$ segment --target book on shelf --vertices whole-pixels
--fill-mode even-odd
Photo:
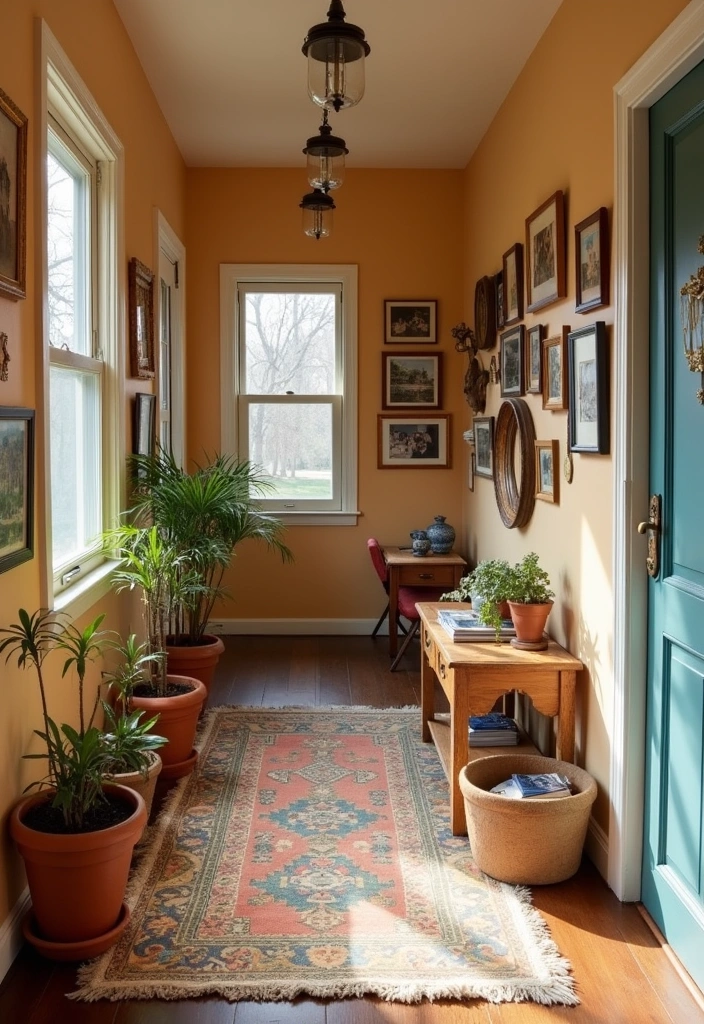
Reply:
[[[438,614],[438,622],[445,630],[453,641],[490,641],[496,638],[497,630],[492,626],[488,626],[481,622],[477,614],[467,610],[458,611],[440,610]],[[498,633],[501,638],[515,637],[515,628],[511,619],[503,619]]]
[[[513,746],[518,744],[519,738],[517,723],[512,719],[500,713],[491,713],[483,715],[470,716],[469,731],[469,744],[474,747],[505,746]]]

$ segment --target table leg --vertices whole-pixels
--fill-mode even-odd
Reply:
[[[469,685],[463,684],[458,686],[452,680],[452,692],[448,696],[450,704],[451,749],[450,754],[450,808],[451,830],[453,835],[465,835],[467,831],[463,798],[459,785],[459,773],[469,761],[468,726],[469,718]]]
[[[576,675],[575,671],[564,670],[560,672],[559,692],[559,712],[556,743],[556,759],[574,763],[575,734],[575,705]]]
[[[389,593],[389,652],[391,659],[396,656],[398,648],[398,634],[397,625],[398,603],[398,567],[391,565],[388,569]]]
[[[435,673],[428,660],[425,650],[425,626],[421,624],[420,661],[421,685],[421,725],[423,742],[431,742],[431,736],[428,722],[434,718],[434,695]]]

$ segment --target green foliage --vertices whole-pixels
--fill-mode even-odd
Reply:
[[[483,624],[493,627],[496,631],[497,641],[500,640],[501,616],[498,609],[499,604],[508,599],[512,576],[512,569],[507,561],[499,559],[481,561],[474,570],[460,580],[459,586],[456,590],[443,595],[442,600],[465,601],[474,600],[478,608],[477,614]],[[482,603],[477,602],[476,598],[482,598]]]
[[[546,571],[539,566],[537,553],[531,552],[512,568],[511,581],[511,591],[507,598],[517,603],[541,604],[550,602],[554,596],[554,592],[550,587],[550,578]]]
[[[124,713],[128,712],[131,697],[137,685],[149,682],[153,665],[164,660],[163,652],[150,652],[148,642],[138,643],[136,634],[132,633],[125,642],[119,641],[110,645],[118,654],[121,659],[117,667],[103,673],[103,679],[115,693],[116,703]]]
[[[128,714],[117,715],[109,704],[102,702],[104,714],[104,725],[102,741],[108,759],[105,771],[111,775],[122,773],[139,771],[146,777],[150,764],[149,754],[157,750],[168,742],[166,738],[152,732],[159,716],[153,716],[145,721],[141,721],[145,711],[135,710]]]
[[[65,723],[60,728],[49,718],[47,732],[35,731],[47,745],[47,754],[25,755],[28,759],[44,759],[49,761],[49,772],[45,779],[31,784],[28,788],[40,787],[47,783],[56,791],[51,806],[61,809],[66,827],[78,831],[83,827],[85,816],[105,799],[102,786],[109,762],[108,754],[102,742],[102,732],[93,726],[81,733]]]

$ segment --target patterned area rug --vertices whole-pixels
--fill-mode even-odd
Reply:
[[[131,923],[118,945],[80,970],[76,999],[183,998],[213,994],[229,999],[288,1000],[302,994],[328,999],[373,994],[388,1000],[408,1002],[444,998],[577,1004],[573,980],[527,892],[489,879],[474,866],[467,839],[450,834],[448,787],[434,747],[421,743],[419,709],[339,708],[329,709],[218,708],[207,714],[199,736],[200,759],[197,771],[179,784],[148,838],[130,889]]]

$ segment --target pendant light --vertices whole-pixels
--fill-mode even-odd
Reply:
[[[307,144],[303,151],[307,156],[307,170],[308,180],[311,186],[326,192],[340,187],[344,181],[345,163],[345,157],[348,152],[344,139],[332,135],[332,130],[328,122],[328,112],[325,108],[321,126],[318,135],[308,139]]]
[[[343,108],[357,105],[364,93],[364,59],[370,52],[363,30],[355,25],[344,23],[345,13],[341,0],[331,0],[326,22],[313,26],[306,36],[302,49],[308,60],[308,91],[311,99],[318,105],[338,112]]]
[[[333,199],[321,190],[316,188],[313,192],[306,194],[299,205],[303,212],[303,230],[306,235],[318,239],[330,236],[332,225],[332,211],[336,208]]]

